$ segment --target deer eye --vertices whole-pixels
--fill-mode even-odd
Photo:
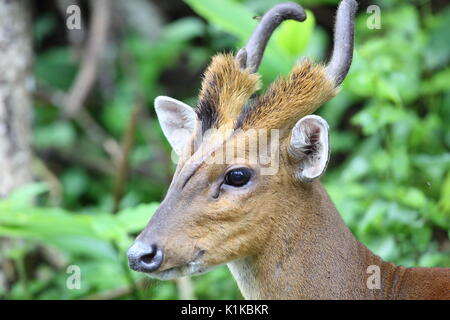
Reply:
[[[224,182],[225,180],[225,184],[237,187],[245,186],[243,185],[247,184],[250,179],[252,174],[250,169],[244,168],[240,168],[238,169],[234,169],[228,172],[225,177]]]

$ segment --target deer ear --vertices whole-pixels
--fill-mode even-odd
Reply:
[[[308,115],[298,121],[292,130],[288,148],[289,156],[297,162],[299,166],[296,172],[297,178],[304,182],[309,182],[320,177],[324,172],[328,163],[330,154],[328,126],[327,122],[321,117],[314,115]]]
[[[164,96],[160,96],[155,99],[155,110],[159,120],[162,130],[175,152],[179,155],[181,155],[183,149],[191,138],[193,132],[194,132],[197,121],[197,116],[194,110],[186,104],[182,102],[172,98]]]

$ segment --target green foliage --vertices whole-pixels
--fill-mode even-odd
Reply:
[[[46,184],[32,184],[0,201],[0,236],[16,239],[20,244],[0,252],[0,259],[11,259],[17,269],[17,278],[10,289],[0,295],[7,298],[68,299],[98,297],[115,289],[128,289],[120,298],[179,299],[176,282],[143,281],[143,276],[128,270],[125,253],[135,236],[142,230],[162,199],[175,169],[170,159],[170,149],[154,116],[153,99],[158,95],[172,95],[194,105],[200,84],[200,74],[216,51],[235,51],[246,42],[257,22],[254,18],[275,4],[277,0],[185,0],[185,5],[199,15],[168,20],[154,40],[128,29],[119,43],[109,51],[109,66],[101,70],[114,81],[100,81],[84,107],[103,132],[118,140],[123,138],[133,105],[139,101],[148,108],[139,119],[134,144],[130,154],[130,175],[118,213],[112,214],[116,170],[102,144],[85,131],[77,121],[62,118],[53,99],[35,99],[33,148],[47,170],[36,169],[36,180],[47,180]],[[322,181],[346,222],[358,239],[383,258],[407,266],[450,266],[449,238],[450,218],[450,46],[446,34],[450,27],[450,5],[434,13],[427,4],[416,6],[407,1],[376,1],[381,7],[382,29],[367,29],[365,8],[361,7],[357,17],[354,63],[339,95],[318,111],[331,125],[332,160]],[[304,55],[317,62],[325,58],[332,39],[329,31],[317,23],[312,11],[307,11],[308,19],[302,23],[292,21],[283,23],[269,43],[260,69],[265,86],[281,74],[287,74],[297,60]],[[49,47],[48,42],[58,31],[57,12],[37,15],[34,30],[36,47],[35,75],[37,86],[68,91],[79,68],[79,60],[70,45],[62,41]],[[208,274],[192,278],[195,296],[202,299],[242,298],[226,266],[222,266]],[[82,270],[82,290],[68,290],[66,267],[77,264]],[[307,0],[298,2],[305,7],[320,10],[316,5],[328,5],[331,13],[338,0]],[[34,265],[32,253],[44,246],[52,258]]]
[[[4,237],[19,238],[24,241],[22,249],[15,247],[11,250],[2,251],[3,258],[12,258],[16,261],[23,260],[31,246],[43,244],[57,250],[55,254],[56,258],[62,261],[59,270],[53,270],[48,266],[43,266],[37,271],[38,277],[29,282],[27,278],[18,283],[19,288],[13,288],[12,292],[6,295],[7,298],[20,298],[24,291],[23,282],[26,282],[26,292],[27,298],[76,298],[91,294],[106,289],[119,288],[129,285],[128,278],[131,273],[127,268],[125,258],[125,252],[132,242],[134,238],[128,235],[142,230],[157,207],[158,203],[142,204],[132,209],[126,209],[114,215],[95,212],[95,214],[84,214],[69,212],[60,208],[36,207],[31,200],[44,191],[46,191],[42,184],[26,186],[0,202],[0,234]],[[81,290],[67,290],[65,267],[72,264],[80,266],[82,273],[83,285]],[[49,287],[48,291],[42,292],[42,287]],[[49,273],[55,273],[58,277],[50,277]],[[133,274],[133,279],[138,278]]]

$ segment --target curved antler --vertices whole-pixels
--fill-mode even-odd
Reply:
[[[258,25],[244,48],[240,49],[236,56],[236,60],[242,69],[249,67],[252,73],[256,73],[259,67],[267,43],[274,30],[285,20],[291,19],[303,22],[306,18],[306,14],[303,8],[296,3],[290,2],[286,2],[277,5],[270,9],[263,17],[261,21]]]
[[[352,61],[354,37],[354,18],[357,7],[357,2],[354,0],[343,0],[338,7],[335,25],[333,54],[326,68],[327,76],[335,83],[336,87],[342,83],[349,70]]]

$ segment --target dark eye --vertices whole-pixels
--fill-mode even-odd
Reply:
[[[225,177],[224,182],[225,180],[225,184],[237,187],[240,187],[246,184],[250,180],[251,176],[251,170],[246,168],[238,168],[240,169],[235,169],[228,172]]]

